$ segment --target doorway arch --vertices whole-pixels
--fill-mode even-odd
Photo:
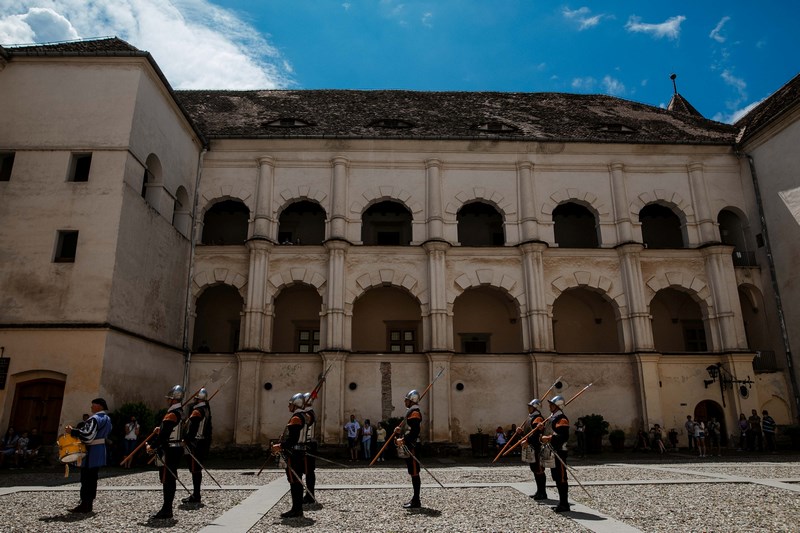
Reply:
[[[713,417],[720,423],[720,446],[724,448],[727,447],[729,438],[724,410],[718,403],[712,400],[703,400],[696,405],[694,412],[694,421],[701,420],[705,423]]]
[[[64,381],[50,378],[39,378],[20,382],[16,384],[11,416],[11,425],[20,432],[37,428],[44,444],[54,443],[59,432],[59,423],[62,407],[65,383]]]

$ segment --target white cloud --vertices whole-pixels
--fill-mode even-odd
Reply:
[[[193,88],[266,89],[292,86],[291,67],[257,30],[242,20],[233,12],[213,5],[206,0],[0,0],[0,13],[9,13],[0,17],[0,43],[43,42],[116,35],[140,49],[150,52],[174,87],[185,89]]]
[[[731,124],[735,123],[743,117],[762,102],[764,100],[760,100],[746,106],[743,108],[735,110],[730,113],[726,113],[718,112],[711,118],[716,121]]]
[[[680,35],[680,27],[682,23],[687,17],[680,15],[668,19],[664,22],[659,24],[645,23],[640,22],[640,17],[634,16],[630,17],[625,27],[628,31],[649,34],[656,38],[662,38],[666,37],[672,40],[677,39]]]
[[[723,81],[728,85],[736,89],[738,96],[735,100],[728,102],[728,106],[731,108],[735,108],[748,98],[746,82],[742,79],[735,76],[728,70],[724,70],[721,74]]]
[[[346,2],[342,4],[342,6],[347,12],[350,8],[352,3]]]
[[[589,16],[591,10],[585,6],[575,10],[571,10],[565,7],[562,11],[564,17],[571,20],[575,20],[578,24],[579,32],[597,25],[605,15],[600,14],[600,15]]]
[[[730,20],[730,16],[724,16],[719,22],[714,29],[710,32],[709,37],[715,40],[720,43],[724,43],[726,41],[726,37],[721,34],[724,24]]]
[[[602,81],[602,85],[605,92],[610,95],[615,96],[619,96],[625,94],[626,89],[623,83],[608,75],[606,75]]]
[[[424,13],[421,19],[422,24],[427,27],[432,28],[433,26],[432,22],[433,18],[433,13],[429,12],[425,12],[427,13]]]
[[[596,84],[596,80],[593,77],[589,76],[588,77],[574,78],[571,83],[571,86],[574,90],[588,92],[593,90]]]

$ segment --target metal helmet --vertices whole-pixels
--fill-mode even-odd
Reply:
[[[180,385],[174,385],[170,390],[166,396],[167,399],[176,400],[182,400],[184,396],[184,388]]]
[[[289,404],[294,406],[298,408],[303,408],[305,403],[304,394],[302,393],[295,393],[290,399]]]
[[[406,394],[404,399],[410,401],[415,404],[419,402],[420,398],[420,393],[415,389],[413,389]]]
[[[303,393],[304,405],[307,407],[313,404],[313,400],[311,392],[305,392],[307,393]]]
[[[208,392],[206,388],[201,388],[198,392],[195,397],[199,400],[202,401],[206,401],[208,398]]]
[[[541,400],[534,398],[528,404],[528,406],[532,407],[537,410],[539,410],[541,406]]]
[[[557,395],[552,398],[549,401],[550,404],[553,404],[560,408],[564,407],[566,403],[562,395]]]

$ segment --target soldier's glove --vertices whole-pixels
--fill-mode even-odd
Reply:
[[[277,456],[281,454],[281,445],[278,443],[271,445],[271,454],[275,456]]]
[[[544,435],[540,437],[540,442],[545,443],[549,443],[552,437],[551,435]]]
[[[156,449],[150,446],[152,445],[148,444],[147,443],[145,450],[146,448],[146,452],[148,455],[152,455],[156,453]]]
[[[517,434],[521,434],[523,431],[522,427],[517,427],[515,433]]]
[[[399,437],[395,439],[397,448],[400,448],[404,446],[404,438],[400,437]]]

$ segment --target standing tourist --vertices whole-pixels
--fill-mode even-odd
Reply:
[[[360,425],[353,414],[350,415],[350,421],[343,426],[347,436],[349,449],[350,449],[351,461],[357,461],[359,445],[358,439],[361,428]]]
[[[81,440],[86,447],[87,452],[81,465],[80,484],[81,482],[80,495],[81,500],[79,505],[68,511],[72,513],[89,513],[93,511],[93,502],[96,497],[99,469],[106,465],[107,452],[106,447],[106,437],[110,434],[112,427],[111,421],[106,412],[108,408],[106,402],[103,398],[97,398],[91,401],[91,409],[92,415],[86,419],[80,429],[68,425],[64,428],[71,435]]]
[[[748,451],[756,451],[756,447],[759,452],[763,451],[763,436],[761,422],[761,417],[758,416],[756,409],[751,409],[751,415],[748,419],[749,426],[748,433]]]
[[[125,457],[129,456],[136,447],[138,438],[140,431],[140,427],[135,416],[131,416],[129,422],[125,424],[124,439],[124,443]],[[124,468],[131,468],[133,462],[127,462]]]
[[[687,432],[688,440],[688,448],[690,452],[694,449],[695,440],[694,439],[695,430],[694,427],[694,423],[691,415],[687,415],[687,418],[685,424],[685,428]]]
[[[775,440],[776,434],[776,424],[773,418],[769,415],[767,410],[762,410],[762,428],[766,446],[766,450],[770,452],[776,452],[776,444]]]

